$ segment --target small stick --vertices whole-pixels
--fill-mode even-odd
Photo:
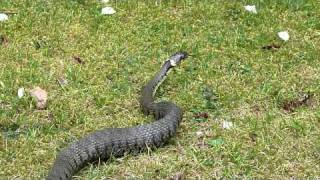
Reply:
[[[16,14],[19,13],[15,10],[12,10],[0,9],[0,13],[11,14]]]

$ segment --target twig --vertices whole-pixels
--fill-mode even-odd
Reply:
[[[16,14],[19,13],[15,10],[10,10],[0,9],[1,14],[2,13],[9,14]]]

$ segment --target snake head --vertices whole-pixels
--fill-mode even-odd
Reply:
[[[169,59],[171,66],[175,66],[181,62],[182,60],[187,58],[188,57],[188,53],[186,52],[178,52],[176,53],[169,58]]]

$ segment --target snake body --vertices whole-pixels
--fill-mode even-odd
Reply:
[[[168,139],[174,135],[182,119],[182,111],[178,106],[171,102],[154,102],[154,97],[153,95],[159,85],[168,73],[170,69],[180,63],[183,59],[187,58],[187,53],[183,52],[178,52],[170,57],[162,66],[159,72],[142,88],[140,100],[141,109],[145,115],[153,114],[155,119],[152,123],[124,128],[108,128],[94,132],[70,145],[59,153],[46,179],[49,180],[67,180],[72,178],[72,176],[87,164],[99,160],[99,159],[104,160],[113,156],[116,157],[122,156],[126,153],[135,152],[139,152],[151,148],[162,146]]]

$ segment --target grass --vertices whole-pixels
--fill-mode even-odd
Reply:
[[[279,2],[267,0],[253,1],[144,1],[113,1],[109,3],[118,12],[111,16],[100,16],[100,9],[105,6],[97,1],[72,0],[68,1],[8,0],[0,2],[0,12],[10,12],[9,20],[0,24],[1,43],[0,48],[0,177],[11,179],[21,177],[34,179],[45,177],[58,152],[69,143],[93,131],[107,127],[125,127],[150,122],[151,118],[143,116],[139,110],[138,98],[140,89],[153,75],[168,56],[179,50],[187,50],[192,56],[172,73],[158,91],[157,99],[174,101],[183,108],[185,115],[177,136],[165,147],[135,156],[130,155],[104,163],[89,166],[76,175],[83,179],[101,179],[107,177],[118,179],[165,179],[180,173],[188,179],[235,178],[281,179],[300,178],[320,178],[320,111],[319,106],[320,88],[319,48],[320,44],[319,2],[315,0],[287,0]],[[17,90],[21,87],[29,90],[39,85],[48,92],[49,100],[47,110],[36,110],[34,101],[28,94],[19,100]],[[287,43],[277,38],[277,32],[287,29],[291,37]],[[257,6],[258,14],[245,13],[243,5],[253,4]],[[283,107],[290,102],[298,102],[293,111],[286,112]],[[300,94],[312,94],[307,103],[299,103]],[[221,129],[223,120],[232,121],[232,129]],[[262,50],[262,46],[276,44],[281,48],[270,50]],[[68,84],[62,87],[58,82],[59,78],[68,79]],[[208,118],[196,117],[198,113],[207,113]],[[73,57],[78,57],[83,63],[76,62]]]

